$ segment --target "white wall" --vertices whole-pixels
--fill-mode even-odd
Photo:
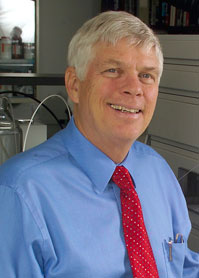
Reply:
[[[39,0],[39,55],[37,71],[39,73],[64,73],[67,65],[66,60],[67,46],[71,38],[77,29],[88,19],[96,15],[100,12],[100,0]],[[65,88],[61,86],[52,87],[40,86],[38,89],[38,98],[42,99],[48,95],[54,93],[58,93],[64,96],[66,96]],[[64,106],[60,104],[60,100],[55,100],[45,103],[50,105],[55,113],[60,117],[64,117],[63,110],[64,112]],[[43,121],[50,123],[52,118],[45,115],[41,112],[40,116]]]

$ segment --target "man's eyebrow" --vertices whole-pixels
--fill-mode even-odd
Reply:
[[[111,65],[109,64],[114,65],[112,64],[119,66],[123,64],[121,61],[113,59],[109,59],[101,63],[103,65]]]
[[[159,68],[157,67],[155,67],[151,66],[153,67],[148,66],[150,67],[146,66],[145,65],[144,70],[151,71],[159,72]]]
[[[153,67],[147,66],[146,66],[141,70],[144,71],[154,73],[154,74],[159,75],[160,73],[160,68],[159,67],[155,67],[151,66]]]

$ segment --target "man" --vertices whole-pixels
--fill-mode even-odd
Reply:
[[[6,278],[18,277],[51,278],[142,278],[155,277],[168,278],[199,278],[199,255],[187,249],[187,241],[191,227],[185,201],[178,182],[165,161],[149,147],[136,141],[149,124],[155,108],[163,63],[162,53],[158,40],[151,30],[137,18],[124,12],[105,12],[86,22],[74,36],[69,47],[69,66],[65,74],[67,92],[74,104],[74,116],[66,128],[41,145],[11,159],[0,168],[0,276]]]

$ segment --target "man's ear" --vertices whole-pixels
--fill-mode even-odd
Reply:
[[[79,84],[80,80],[78,78],[76,74],[76,71],[74,67],[69,67],[66,69],[65,76],[65,83],[66,89],[70,98],[74,103],[78,103],[79,101]]]

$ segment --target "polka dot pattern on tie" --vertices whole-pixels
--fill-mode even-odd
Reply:
[[[159,277],[157,268],[153,253],[147,233],[144,222],[142,210],[139,198],[135,189],[130,175],[127,169],[123,166],[117,166],[113,174],[112,179],[120,188],[120,192],[122,213],[122,219],[124,235],[127,250],[133,274],[133,278],[157,278]]]

